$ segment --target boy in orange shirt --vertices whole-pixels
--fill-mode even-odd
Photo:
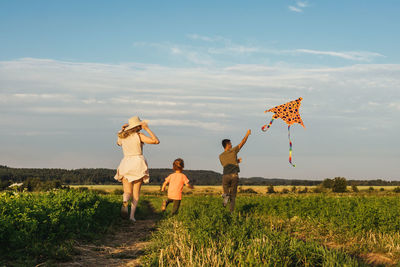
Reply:
[[[184,162],[180,157],[173,162],[173,169],[175,172],[171,174],[166,178],[164,183],[163,183],[161,191],[165,191],[167,184],[169,184],[168,191],[168,199],[163,201],[161,209],[163,211],[165,211],[169,203],[174,202],[172,213],[172,215],[177,214],[180,204],[182,198],[182,194],[183,186],[186,185],[193,190],[193,186],[190,185],[187,176],[182,173],[184,166]]]

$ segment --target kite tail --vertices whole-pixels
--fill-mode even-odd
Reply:
[[[272,124],[274,120],[274,119],[273,117],[268,125],[267,124],[263,126],[262,126],[261,130],[262,128],[262,131],[266,132],[270,127]]]
[[[289,147],[289,162],[294,168],[296,165],[292,163],[292,143],[290,137],[290,124],[288,127],[288,131]]]

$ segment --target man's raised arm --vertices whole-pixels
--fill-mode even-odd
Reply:
[[[249,129],[246,134],[244,138],[242,140],[238,146],[240,150],[246,142],[248,138],[251,133],[251,130]]]

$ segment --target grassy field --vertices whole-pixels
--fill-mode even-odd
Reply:
[[[171,205],[164,214],[160,208],[165,195],[159,193],[159,186],[143,186],[143,194],[137,212],[137,219],[145,219],[156,211],[158,222],[150,240],[150,244],[140,260],[144,266],[393,266],[400,264],[400,194],[393,193],[392,188],[386,187],[384,191],[377,190],[358,193],[309,193],[265,194],[267,186],[245,186],[240,189],[244,191],[251,189],[259,193],[239,193],[235,212],[231,214],[221,203],[221,186],[197,186],[193,192],[184,195],[178,216],[170,216]],[[0,193],[0,265],[33,265],[45,262],[52,264],[70,259],[76,240],[89,240],[101,237],[119,220],[119,211],[121,203],[121,185],[115,186],[87,186],[89,190],[84,189],[72,190],[57,190],[45,193],[24,193],[10,192]],[[145,201],[152,205],[142,206]],[[277,190],[291,187],[276,187]],[[105,190],[112,194],[104,194]]]
[[[0,266],[34,266],[38,264],[42,266],[57,266],[59,262],[69,261],[75,252],[74,248],[78,242],[89,242],[100,239],[112,229],[115,224],[121,221],[120,215],[121,199],[119,195],[105,195],[87,190],[82,191],[76,190],[56,190],[49,192],[20,193],[14,192],[0,192]],[[144,204],[147,197],[143,197],[136,211],[136,219],[146,219],[151,211]]]
[[[220,197],[212,196],[185,196],[178,216],[163,218],[152,238],[152,246],[149,252],[144,258],[146,265],[153,266],[390,266],[400,264],[400,196],[380,196],[379,194],[367,196],[345,196],[316,194],[288,195],[284,196],[275,194],[264,196],[255,195],[238,197],[236,211],[232,214],[222,207]],[[156,199],[154,205],[159,206],[161,201]]]

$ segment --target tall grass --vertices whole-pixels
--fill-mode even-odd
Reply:
[[[250,213],[237,213],[231,214],[221,207],[220,199],[213,197],[193,197],[184,199],[184,204],[178,216],[166,219],[161,223],[159,229],[153,236],[153,244],[149,254],[145,259],[147,264],[153,266],[279,266],[364,266],[362,262],[346,254],[342,251],[330,249],[316,242],[306,242],[294,237],[290,229],[283,227],[278,223],[263,216],[254,216]],[[244,204],[239,202],[239,207],[243,210]]]

